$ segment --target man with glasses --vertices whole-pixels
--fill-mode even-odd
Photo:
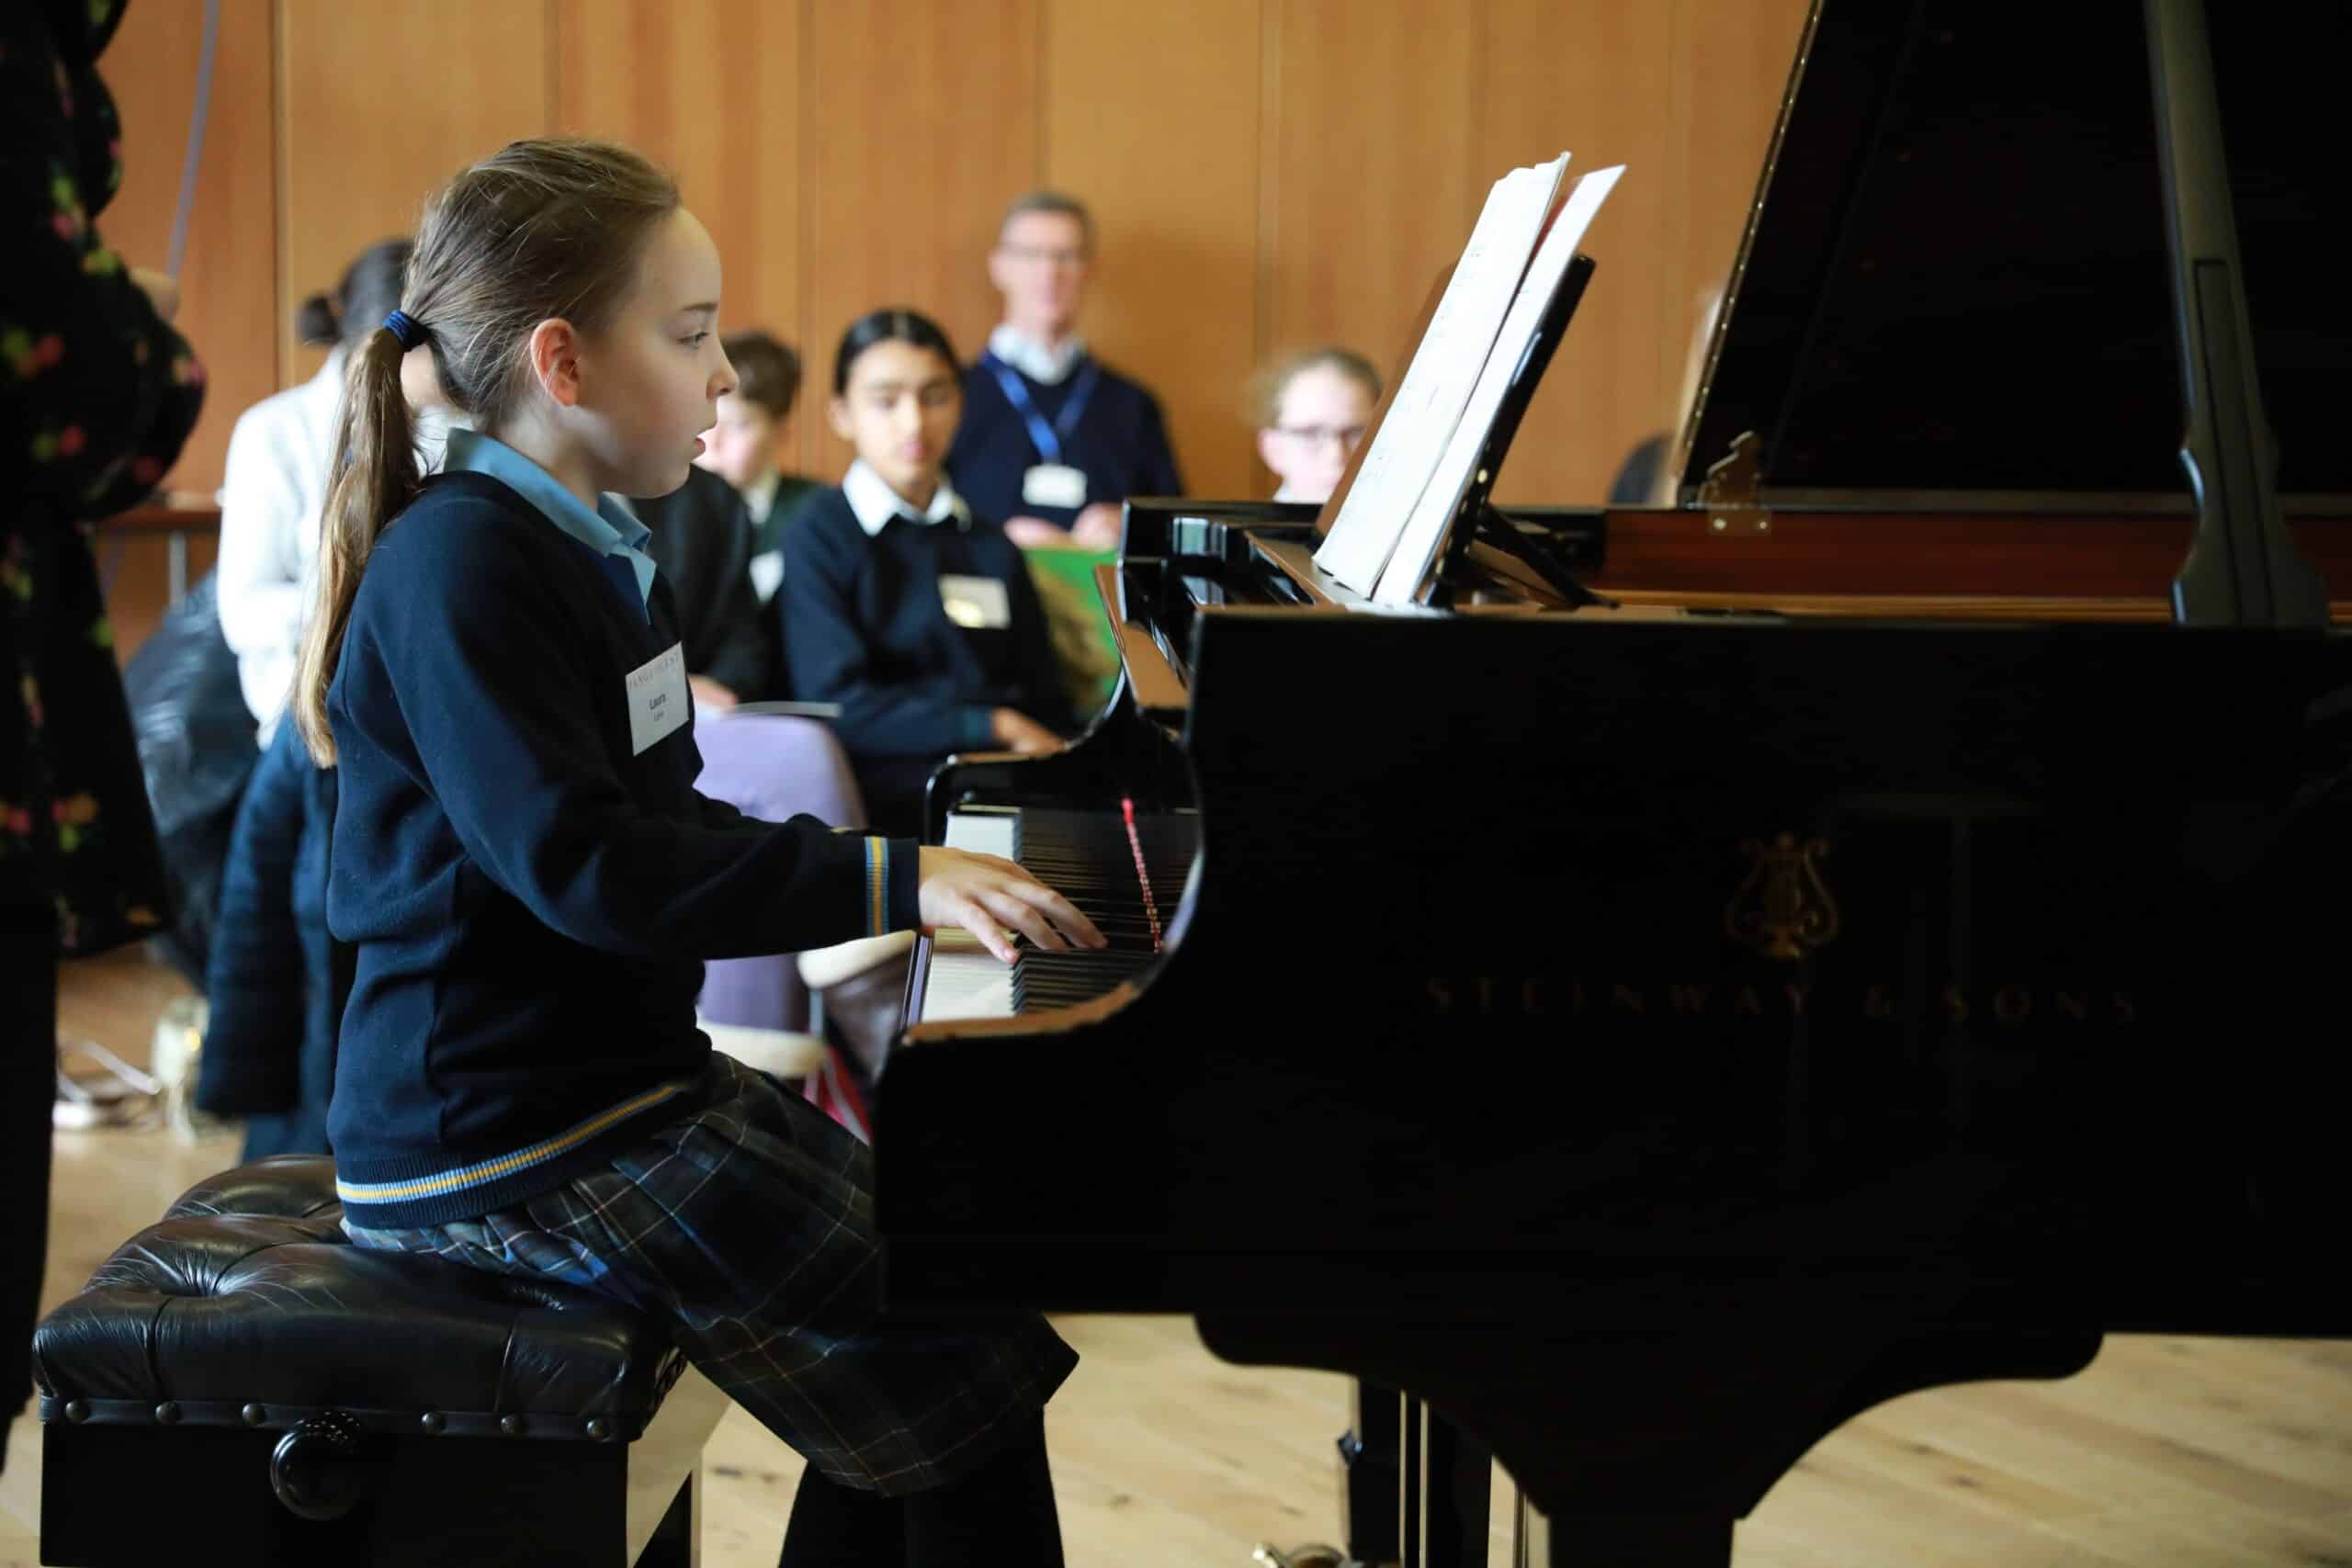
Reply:
[[[1004,320],[990,334],[988,349],[966,374],[964,417],[947,462],[956,489],[980,514],[1003,520],[1007,534],[1022,546],[1074,545],[1097,550],[1116,547],[1121,504],[1129,495],[1173,496],[1183,491],[1158,401],[1149,391],[1093,359],[1077,332],[1077,320],[1093,258],[1093,224],[1083,204],[1058,192],[1040,191],[1023,197],[1009,209],[989,262],[990,278],[1005,299]]]

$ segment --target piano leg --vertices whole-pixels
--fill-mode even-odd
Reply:
[[[1490,1496],[1491,1457],[1487,1450],[1458,1428],[1436,1416],[1426,1403],[1419,1404],[1418,1543],[1421,1568],[1483,1568],[1487,1557]]]
[[[1362,1562],[1398,1562],[1405,1568],[1480,1568],[1487,1562],[1491,1454],[1408,1392],[1394,1396],[1400,1443],[1393,1520],[1399,1549],[1392,1555],[1365,1555],[1355,1543],[1360,1533],[1351,1521],[1349,1532],[1351,1556]]]
[[[1819,1438],[1872,1405],[1911,1391],[1990,1378],[2064,1378],[2089,1364],[2100,1343],[2097,1332],[1953,1328],[1934,1321],[1882,1320],[1864,1314],[1726,1323],[1710,1332],[1565,1331],[1555,1319],[1442,1322],[1355,1314],[1210,1313],[1197,1315],[1203,1340],[1216,1355],[1238,1364],[1317,1367],[1431,1393],[1441,1409],[1464,1422],[1519,1480],[1553,1503],[1559,1520],[1523,1519],[1528,1568],[1727,1568],[1734,1526]],[[1403,1428],[1407,1473],[1419,1478],[1427,1435],[1418,1418]],[[1419,1558],[1423,1510],[1418,1485],[1399,1492],[1415,1522],[1398,1546]]]
[[[1422,1448],[1426,1438],[1422,1403],[1408,1391],[1397,1395],[1398,1428],[1400,1435],[1396,1517],[1400,1568],[1425,1568],[1421,1556],[1424,1471]]]
[[[1512,1562],[1515,1568],[1727,1568],[1732,1562],[1734,1522],[1657,1517],[1587,1518],[1559,1529],[1518,1492]]]
[[[1351,1427],[1339,1439],[1341,1486],[1340,1507],[1341,1540],[1351,1560],[1364,1563],[1395,1562],[1401,1555],[1396,1531],[1400,1495],[1400,1403],[1396,1391],[1358,1379],[1351,1382]]]

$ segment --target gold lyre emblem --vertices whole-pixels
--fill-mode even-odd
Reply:
[[[1724,925],[1729,937],[1772,958],[1796,962],[1836,937],[1840,927],[1837,904],[1820,876],[1815,862],[1828,856],[1828,841],[1815,837],[1800,843],[1794,834],[1783,830],[1769,842],[1747,840],[1739,848],[1752,861],[1750,871],[1725,909]]]

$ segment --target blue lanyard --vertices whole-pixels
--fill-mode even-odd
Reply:
[[[983,355],[982,361],[993,374],[1010,404],[1023,420],[1041,460],[1048,465],[1063,462],[1063,442],[1073,434],[1100,376],[1097,365],[1090,358],[1080,370],[1069,396],[1054,421],[1049,424],[1037,407],[1021,376],[990,352]]]

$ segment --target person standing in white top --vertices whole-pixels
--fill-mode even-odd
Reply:
[[[241,691],[257,726],[257,743],[266,750],[287,700],[312,597],[312,575],[348,344],[365,340],[398,303],[410,250],[407,239],[392,239],[368,247],[348,265],[333,295],[314,295],[297,311],[296,327],[305,344],[334,345],[324,365],[309,381],[265,399],[240,415],[228,446],[221,495],[221,523],[215,578],[219,616],[224,639],[237,657]],[[413,404],[426,410],[441,403],[428,352],[412,355],[402,378]],[[437,468],[445,426],[429,415],[418,424],[425,468]]]

